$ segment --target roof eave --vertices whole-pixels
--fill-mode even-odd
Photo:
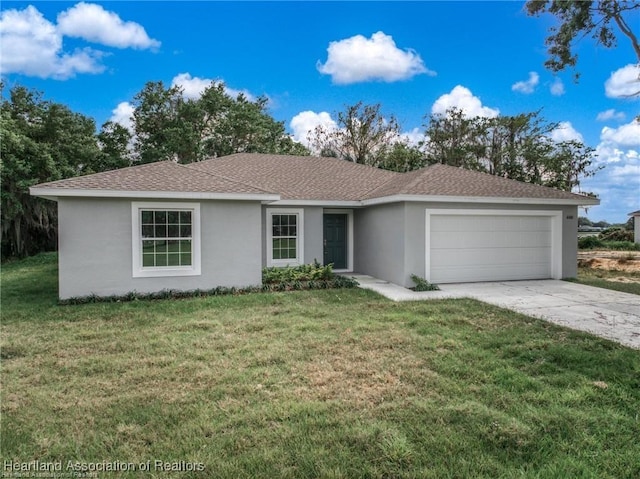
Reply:
[[[300,199],[282,199],[271,203],[270,204],[274,206],[312,206],[335,207],[358,207],[362,206],[362,201],[358,200],[334,200]]]
[[[368,199],[361,201],[362,206],[366,206],[398,202],[406,202],[467,203],[513,204],[527,204],[550,205],[591,206],[600,204],[600,200],[595,198],[571,198],[567,199],[553,198],[504,197],[459,196],[431,195],[414,195],[400,194]]]
[[[162,191],[120,190],[92,189],[74,189],[52,188],[30,187],[30,195],[56,201],[61,197],[96,198],[143,198],[166,199],[180,199],[227,200],[250,201],[276,201],[280,200],[280,195],[263,193],[236,193],[202,192]]]

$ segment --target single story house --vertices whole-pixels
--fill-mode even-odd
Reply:
[[[627,215],[633,217],[634,221],[634,242],[640,244],[640,210],[639,210],[632,212]]]
[[[413,273],[435,283],[469,282],[573,277],[576,273],[578,205],[598,205],[598,199],[439,164],[406,173],[396,173],[332,158],[242,153],[186,165],[165,161],[40,184],[29,189],[32,195],[57,201],[59,225],[59,295],[62,299],[94,294],[100,296],[155,292],[165,289],[185,290],[260,284],[262,267],[294,265],[312,262],[333,263],[336,271],[365,273],[406,287],[413,285],[410,277]]]

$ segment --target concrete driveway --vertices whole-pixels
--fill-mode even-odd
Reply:
[[[640,296],[631,294],[556,280],[515,281],[499,282],[455,284],[440,285],[441,291],[425,292],[414,292],[405,288],[364,275],[353,275],[363,288],[374,290],[395,301],[418,300],[448,298],[473,298],[573,329],[584,331],[618,342],[636,349],[640,349]]]

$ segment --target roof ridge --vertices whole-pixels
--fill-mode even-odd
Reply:
[[[429,166],[421,168],[417,170],[413,170],[405,172],[396,172],[389,170],[383,170],[391,173],[395,173],[395,175],[382,183],[365,192],[364,194],[364,198],[370,197],[375,191],[383,188],[387,186],[392,182],[405,175],[409,175],[418,171],[425,170],[431,166],[430,164]],[[415,175],[419,177],[407,184],[402,185],[402,188],[406,188],[416,183],[421,175]]]
[[[424,174],[428,172],[428,170],[435,164],[431,164],[417,170],[413,170],[412,172],[421,172],[418,174],[416,174],[414,179],[407,184],[403,185],[403,189],[408,189],[412,187],[418,183],[422,178]]]
[[[248,183],[240,181],[237,179],[232,178],[207,171],[206,170],[193,168],[189,166],[191,164],[184,164],[174,163],[179,166],[187,169],[194,172],[203,173],[206,175],[219,178],[247,187],[253,188],[268,194],[279,194],[279,193],[267,190],[261,187]],[[215,158],[210,159],[215,161]]]

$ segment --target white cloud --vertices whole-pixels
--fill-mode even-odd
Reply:
[[[638,93],[640,90],[640,67],[635,64],[630,64],[619,69],[612,73],[605,83],[605,92],[607,97],[614,98],[625,98]]]
[[[65,53],[62,49],[62,36],[53,24],[44,18],[42,14],[33,6],[29,6],[23,10],[12,9],[3,11],[0,17],[0,43],[2,47],[2,54],[0,58],[0,70],[2,74],[16,73],[44,78],[66,79],[74,76],[79,73],[99,73],[104,71],[104,66],[99,63],[104,53],[87,48],[76,50],[72,53]]]
[[[420,142],[425,140],[424,130],[416,127],[411,130],[401,133],[400,136],[401,139],[407,141],[409,145],[414,146],[418,146]]]
[[[348,84],[375,80],[389,82],[405,80],[419,74],[435,75],[435,73],[426,68],[422,59],[416,52],[410,49],[404,50],[399,49],[391,36],[380,31],[373,34],[369,40],[360,34],[343,40],[331,42],[327,50],[328,54],[327,61],[323,64],[318,61],[317,68],[321,73],[331,75],[333,83],[340,84]]]
[[[129,131],[133,133],[133,115],[135,108],[131,103],[127,102],[120,102],[117,106],[112,112],[110,119],[111,122],[117,123],[128,129]]]
[[[555,96],[561,96],[566,93],[565,92],[565,88],[563,83],[561,79],[560,78],[556,78],[552,84],[551,83],[550,90],[551,94]]]
[[[314,130],[318,126],[322,126],[329,130],[333,130],[337,129],[337,124],[331,117],[329,113],[325,112],[317,113],[313,111],[303,111],[293,117],[290,123],[290,127],[293,133],[293,139],[298,142],[308,147],[309,147],[308,134]]]
[[[593,208],[595,217],[612,222],[623,222],[627,220],[626,213],[640,208],[640,134],[636,121],[630,123],[617,128],[603,127],[600,139],[595,151],[594,166],[605,166],[593,177],[583,180],[583,190],[596,192],[600,196],[601,205]]]
[[[530,72],[528,80],[524,81],[519,81],[512,85],[512,91],[519,92],[525,94],[530,94],[534,92],[535,88],[539,82],[539,77],[538,73],[534,72]]]
[[[183,97],[191,99],[195,99],[199,98],[207,87],[215,80],[197,77],[193,77],[188,73],[180,73],[173,78],[172,81],[171,86],[180,86],[183,90]]]
[[[433,114],[445,114],[448,109],[455,108],[461,109],[465,113],[467,117],[471,117],[480,116],[490,118],[498,117],[499,110],[484,106],[479,98],[473,95],[468,88],[458,85],[452,89],[450,93],[440,96],[434,103],[431,110]]]
[[[69,52],[63,50],[63,36],[75,37],[109,46],[121,48],[155,48],[161,43],[148,37],[143,27],[133,22],[124,22],[117,14],[105,10],[99,5],[84,3],[79,3],[59,14],[57,25],[46,19],[38,9],[31,5],[22,10],[12,9],[3,11],[0,17],[0,43],[2,47],[2,54],[0,58],[0,74],[15,73],[43,78],[66,79],[81,73],[101,74],[106,68],[100,63],[106,53],[86,47]]]
[[[173,78],[171,85],[174,86],[180,86],[183,90],[183,97],[190,99],[196,99],[200,97],[206,88],[210,86],[213,83],[221,82],[221,80],[208,79],[208,78],[193,77],[188,73],[180,73]],[[249,101],[254,101],[256,97],[247,90],[239,90],[230,88],[225,85],[225,93],[231,97],[234,98],[241,94]]]
[[[622,146],[640,146],[640,123],[634,120],[633,121],[618,128],[604,127],[601,132],[601,139],[603,142],[607,142]]]
[[[620,120],[625,120],[625,113],[621,112],[617,112],[615,109],[609,109],[598,114],[596,118],[597,121]]]
[[[66,36],[79,38],[104,45],[120,48],[132,48],[139,49],[156,48],[160,46],[160,42],[149,37],[143,27],[138,23],[122,20],[116,13],[106,10],[100,5],[81,2],[61,13],[57,17],[59,31]]]
[[[575,140],[580,142],[584,142],[583,136],[572,126],[571,122],[560,122],[556,128],[551,133],[551,137],[553,141],[558,142],[568,141]]]

